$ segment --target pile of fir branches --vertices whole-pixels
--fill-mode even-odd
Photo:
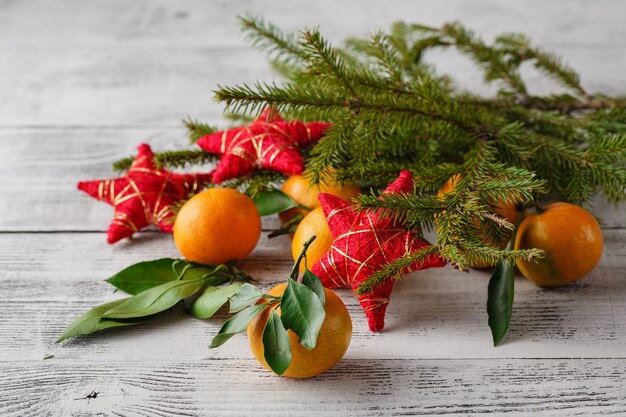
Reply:
[[[527,206],[545,199],[584,203],[600,191],[614,204],[624,199],[626,183],[626,97],[611,97],[587,92],[575,72],[554,55],[534,47],[524,34],[503,34],[488,44],[457,22],[438,28],[398,22],[387,32],[377,32],[366,38],[349,39],[342,48],[330,45],[316,29],[289,35],[258,18],[246,17],[240,20],[254,45],[269,52],[272,62],[285,81],[219,87],[215,96],[233,116],[252,117],[270,105],[290,119],[327,121],[334,124],[325,137],[306,152],[307,173],[318,182],[326,169],[332,166],[341,182],[356,183],[375,190],[357,199],[362,208],[376,207],[417,231],[435,228],[438,236],[430,249],[388,264],[367,282],[364,290],[396,273],[434,249],[463,270],[474,260],[492,263],[498,260],[531,259],[542,255],[539,250],[517,250],[495,248],[492,242],[508,235],[514,226],[493,212],[494,202]],[[484,81],[499,87],[494,97],[484,97],[457,87],[449,77],[438,73],[426,60],[429,50],[453,49],[471,58],[484,74]],[[521,65],[532,65],[562,87],[564,93],[556,95],[534,95],[529,92],[520,72]],[[415,173],[416,193],[381,197],[379,191],[404,168]],[[211,161],[213,157],[200,150],[164,153],[156,156],[163,164],[175,166]],[[246,186],[251,194],[281,182],[281,175],[261,171],[255,176],[232,181],[229,186]],[[215,130],[201,123],[186,121],[192,141]],[[455,174],[460,180],[452,192],[437,198],[436,191]],[[120,161],[116,168],[123,169],[129,161]]]

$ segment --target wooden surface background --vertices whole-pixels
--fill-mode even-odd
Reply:
[[[579,71],[588,90],[616,94],[626,94],[626,48],[625,3],[619,0],[506,2],[501,0],[372,2],[327,0],[276,2],[230,1],[92,1],[0,0],[0,385],[0,416],[204,416],[299,415],[355,416],[507,413],[511,415],[563,416],[585,414],[626,414],[626,220],[621,208],[609,207],[598,198],[592,211],[602,219],[606,245],[601,263],[586,279],[565,288],[546,290],[518,277],[511,333],[503,346],[492,348],[485,309],[488,272],[460,273],[449,268],[414,273],[398,284],[389,307],[386,330],[380,334],[370,333],[358,304],[348,292],[339,291],[354,320],[354,336],[348,353],[336,368],[312,380],[296,381],[279,378],[263,370],[252,357],[243,334],[222,348],[209,351],[207,346],[225,315],[206,321],[195,320],[176,310],[149,324],[53,344],[55,339],[72,320],[91,306],[119,297],[102,280],[133,262],[177,254],[170,237],[150,230],[134,239],[109,247],[104,234],[113,210],[75,190],[77,180],[112,176],[110,162],[131,154],[140,142],[148,142],[157,150],[182,148],[186,143],[180,121],[185,115],[222,125],[221,107],[212,100],[211,90],[218,85],[273,77],[265,58],[242,40],[235,17],[248,11],[262,15],[288,30],[318,25],[332,41],[367,32],[401,19],[435,25],[458,19],[488,37],[504,31],[526,31],[538,44],[562,54]],[[283,279],[291,264],[288,239],[263,239],[243,267],[266,288]],[[451,53],[431,55],[430,59],[468,88],[490,93],[468,61]],[[549,83],[531,71],[525,71],[534,91],[547,91]],[[276,219],[266,219],[266,228],[276,225]]]

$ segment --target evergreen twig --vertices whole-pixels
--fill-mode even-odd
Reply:
[[[217,156],[206,152],[202,150],[178,150],[176,151],[168,151],[155,153],[155,161],[159,167],[183,168],[189,165],[201,165],[217,161]],[[131,166],[135,158],[131,156],[119,160],[113,163],[113,169],[118,172],[127,171]]]
[[[376,192],[358,198],[362,210],[376,210],[420,234],[424,228],[437,230],[436,242],[424,249],[390,263],[364,283],[360,290],[364,293],[390,276],[396,278],[409,266],[437,252],[462,270],[473,261],[492,263],[500,258],[533,260],[542,255],[538,250],[506,250],[494,243],[506,239],[513,225],[496,213],[498,204],[530,203],[542,195],[577,203],[586,203],[600,190],[612,203],[626,199],[626,97],[591,94],[583,86],[577,73],[557,56],[533,46],[526,35],[507,33],[488,43],[458,22],[437,28],[398,22],[387,32],[379,31],[368,37],[348,40],[345,49],[329,44],[317,29],[301,31],[299,35],[286,34],[260,19],[249,16],[241,20],[252,43],[267,51],[286,81],[219,87],[214,95],[231,111],[251,116],[269,105],[293,119],[330,121],[334,125],[311,150],[307,158],[307,172],[316,183],[330,166],[341,182],[357,182],[380,190],[404,168],[414,172],[415,193],[388,195]],[[468,56],[482,70],[485,81],[499,86],[498,94],[487,98],[458,88],[447,75],[441,75],[427,61],[429,50],[454,49]],[[534,66],[565,90],[560,94],[534,95],[519,70],[524,62]],[[252,192],[279,182],[281,178],[263,175],[239,180]],[[456,186],[446,195],[433,195],[449,178],[456,178]]]

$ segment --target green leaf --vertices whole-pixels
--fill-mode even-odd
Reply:
[[[299,343],[308,349],[313,349],[316,344],[319,331],[323,323],[325,316],[325,312],[324,307],[315,292],[314,292],[306,286],[288,277],[288,282],[281,300],[281,317],[285,328],[290,329],[299,337]]]
[[[245,330],[250,322],[262,311],[270,305],[268,302],[263,304],[255,305],[246,308],[232,317],[224,323],[218,333],[213,339],[208,348],[215,348],[220,346],[236,334]]]
[[[172,264],[178,260],[170,258],[169,257],[150,261],[137,263],[126,268],[106,280],[115,287],[131,295],[137,294],[147,289],[178,279],[172,268]]]
[[[263,216],[272,215],[297,206],[298,204],[286,194],[280,190],[276,189],[264,189],[254,195],[252,199],[256,205],[260,215]]]
[[[323,306],[325,303],[325,290],[323,285],[317,276],[308,269],[306,269],[303,274],[302,279],[302,284],[306,286],[312,290],[318,297]]]
[[[512,315],[512,309],[514,298],[514,283],[515,261],[510,259],[500,258],[490,279],[488,286],[488,298],[487,303],[488,321],[492,334],[494,346],[498,345],[508,333]],[[507,250],[513,250],[517,232],[521,223],[525,216],[526,207],[523,208],[507,245]]]
[[[240,311],[252,304],[253,304],[262,297],[262,293],[253,285],[248,283],[244,283],[238,291],[230,299],[230,306],[229,313],[235,313]]]
[[[228,302],[229,297],[233,296],[238,291],[242,285],[239,283],[234,283],[224,287],[219,287],[211,286],[205,289],[202,295],[195,300],[191,306],[190,311],[191,315],[196,318],[203,319],[212,317],[222,306]]]
[[[121,304],[130,298],[125,298],[100,305],[93,308],[85,313],[72,323],[56,341],[58,343],[72,337],[89,334],[109,328],[133,325],[141,322],[144,320],[126,321],[122,321],[103,319],[102,317],[105,312]]]
[[[164,258],[155,260],[137,263],[126,268],[106,280],[108,282],[117,288],[131,295],[135,295],[141,292],[167,282],[178,280],[182,274],[184,280],[190,280],[199,278],[216,270],[212,266],[193,263],[183,260],[168,258]]]
[[[274,372],[279,375],[283,374],[289,366],[292,360],[292,350],[288,332],[284,327],[280,318],[274,309],[271,313],[268,321],[264,329],[262,338],[264,350],[264,357],[267,363]]]
[[[106,311],[103,316],[110,319],[117,319],[143,317],[161,312],[173,306],[182,300],[193,295],[203,288],[207,279],[202,277],[191,280],[179,280],[167,282],[144,291],[127,299],[122,303]]]
[[[504,338],[508,332],[512,314],[512,308],[514,297],[514,271],[515,265],[513,261],[505,259],[500,259],[497,264],[488,286],[488,291],[487,310],[489,318],[488,323],[491,329],[494,345],[497,346]]]

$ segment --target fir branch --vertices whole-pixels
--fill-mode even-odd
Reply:
[[[188,130],[189,138],[191,143],[194,144],[202,137],[214,133],[218,131],[218,129],[212,126],[194,120],[190,118],[186,119],[183,119],[183,123]]]
[[[250,14],[243,17],[239,17],[243,30],[249,40],[252,42],[253,46],[257,47],[261,50],[266,50],[271,54],[280,58],[281,62],[291,62],[299,59],[305,56],[305,53],[297,43],[293,41],[293,36],[283,33],[279,28],[272,24],[265,21],[261,18]]]
[[[622,98],[588,97],[582,100],[575,99],[570,97],[558,100],[552,100],[539,97],[530,97],[522,103],[525,106],[534,109],[548,111],[555,110],[567,114],[578,111],[611,109],[622,108],[626,106],[626,99]]]
[[[280,173],[273,171],[260,170],[247,178],[240,180],[239,186],[238,188],[242,189],[245,193],[251,197],[255,197],[260,192],[267,189],[272,189],[279,188],[279,186],[286,178],[286,176]]]
[[[177,151],[170,151],[155,153],[155,161],[158,167],[183,168],[189,165],[201,165],[217,161],[217,156],[213,155],[202,150],[179,150]],[[113,163],[113,170],[117,172],[127,171],[131,166],[134,160],[133,156],[121,159]]]
[[[333,76],[343,85],[350,94],[352,98],[358,100],[358,94],[352,85],[352,81],[348,76],[345,68],[345,64],[339,53],[323,38],[317,29],[313,30],[307,30],[302,33],[303,39],[300,44],[307,54],[305,60],[308,72],[319,77]]]
[[[379,30],[373,34],[369,40],[363,40],[352,38],[347,41],[347,46],[353,50],[361,52],[375,59],[375,65],[384,73],[390,84],[403,91],[405,90],[402,70],[403,64],[401,61],[400,56],[392,45],[388,36]]]
[[[346,137],[351,136],[353,118],[347,118],[336,123],[328,129],[325,135],[313,149],[309,158],[306,173],[310,178],[313,184],[317,184],[321,182],[323,178],[323,174],[329,167],[335,169],[344,166],[349,159],[349,155],[346,146]]]
[[[391,218],[394,222],[405,224],[408,228],[422,227],[430,229],[434,223],[434,219],[438,217],[441,213],[447,210],[448,206],[445,201],[435,196],[417,195],[402,193],[385,193],[381,191],[368,195],[363,193],[356,198],[359,210],[377,210],[380,216],[384,218]]]
[[[427,257],[432,256],[438,252],[437,246],[433,245],[429,245],[409,255],[395,260],[385,265],[383,268],[376,272],[362,283],[360,285],[356,291],[357,296],[369,293],[377,286],[382,284],[392,277],[397,280],[401,277],[405,270],[410,269],[412,265],[418,264],[426,260]]]
[[[442,35],[451,39],[447,44],[452,45],[472,58],[476,64],[484,70],[485,81],[490,82],[497,80],[504,82],[512,91],[523,97],[529,96],[526,87],[520,76],[517,66],[508,61],[502,51],[487,45],[473,33],[458,23],[452,23],[443,26],[441,30]]]
[[[232,122],[236,122],[238,124],[243,124],[252,123],[254,120],[254,118],[248,115],[238,113],[230,112],[225,112],[223,115],[224,118]]]

